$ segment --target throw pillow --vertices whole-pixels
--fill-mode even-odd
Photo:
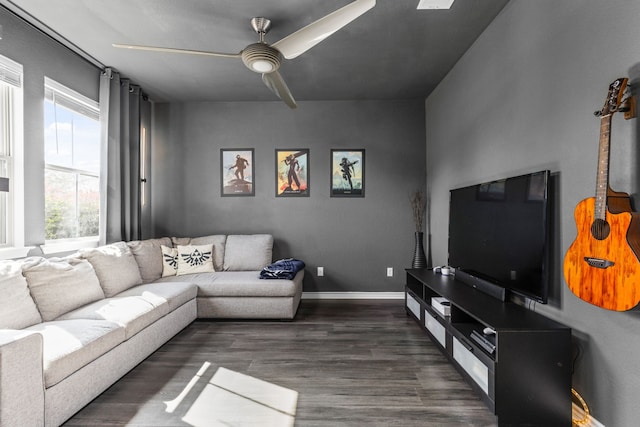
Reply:
[[[3,295],[0,299],[0,329],[22,329],[39,323],[43,320],[30,294],[27,282],[21,272],[21,268],[20,263],[13,261],[0,261],[0,295]]]
[[[72,310],[101,299],[105,297],[94,268],[88,261],[80,258],[49,258],[33,257],[25,260],[22,267],[23,274],[26,278],[31,294],[42,317],[42,321],[50,321]]]
[[[207,235],[209,236],[204,236],[192,238],[188,244],[194,245],[198,245],[213,244],[213,257],[214,269],[217,271],[222,271],[224,263],[224,251],[227,235]],[[179,245],[174,244],[175,247]]]
[[[175,276],[177,272],[178,266],[178,253],[177,248],[170,247],[163,245],[161,247],[163,268],[162,277]]]
[[[210,272],[214,272],[213,259],[213,245],[209,244],[210,245],[195,245],[179,246],[177,247],[178,257],[178,266],[176,275],[180,275],[197,273]]]
[[[100,281],[100,284],[104,291],[106,297],[111,297],[125,290],[142,283],[142,279],[138,265],[133,255],[125,242],[119,242],[97,248],[80,251],[81,255],[91,263]]]

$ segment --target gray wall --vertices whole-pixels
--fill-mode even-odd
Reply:
[[[24,112],[25,122],[24,126],[25,178],[25,242],[27,246],[43,244],[45,236],[44,226],[44,77],[46,76],[94,100],[98,100],[99,82],[99,70],[70,51],[31,27],[0,7],[0,22],[3,28],[3,36],[0,42],[0,54],[22,64],[24,73]]]
[[[292,256],[304,260],[308,266],[304,291],[402,292],[405,268],[412,262],[414,233],[409,197],[411,191],[425,187],[424,159],[425,153],[424,102],[420,100],[407,101],[300,102],[298,110],[292,111],[279,102],[260,102],[161,104],[155,105],[152,154],[152,212],[155,235],[200,235],[218,233],[271,233],[276,237],[275,258]],[[329,194],[330,148],[365,148],[365,198],[331,198]],[[255,148],[256,166],[256,197],[220,197],[220,148]],[[275,198],[275,152],[275,148],[284,149],[310,148],[310,198]],[[395,267],[395,276],[387,279],[385,267]],[[316,266],[325,267],[325,277],[316,277]]]
[[[562,262],[565,252],[577,235],[572,213],[579,200],[594,196],[599,123],[592,113],[603,107],[609,83],[623,75],[638,81],[637,63],[640,59],[640,45],[636,37],[640,12],[640,2],[624,0],[598,1],[512,0],[426,101],[427,135],[427,184],[429,194],[434,263],[444,264],[447,260],[448,199],[451,188],[501,177],[547,168],[555,175],[555,244],[552,298],[548,306],[535,305],[535,309],[572,327],[576,343],[582,348],[573,379],[574,387],[584,396],[595,417],[608,427],[637,425],[640,376],[637,361],[640,348],[640,314],[636,312],[611,312],[581,301],[572,294],[562,277]],[[638,195],[638,120],[625,121],[621,114],[613,117],[611,172],[611,188]]]

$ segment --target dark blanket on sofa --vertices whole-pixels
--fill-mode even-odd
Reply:
[[[294,278],[297,273],[305,267],[305,263],[303,261],[291,258],[279,260],[263,268],[260,274],[260,279],[286,279],[290,280]]]

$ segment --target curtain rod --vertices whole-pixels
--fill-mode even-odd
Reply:
[[[2,7],[35,29],[73,52],[86,61],[99,68],[104,70],[105,66],[101,62],[61,35],[38,19],[33,16],[9,0],[0,0],[0,7]]]

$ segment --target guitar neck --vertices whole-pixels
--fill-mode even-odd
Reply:
[[[605,220],[606,216],[607,200],[607,194],[609,186],[609,174],[610,152],[610,139],[612,115],[609,114],[601,117],[597,174],[596,185],[595,218]]]

